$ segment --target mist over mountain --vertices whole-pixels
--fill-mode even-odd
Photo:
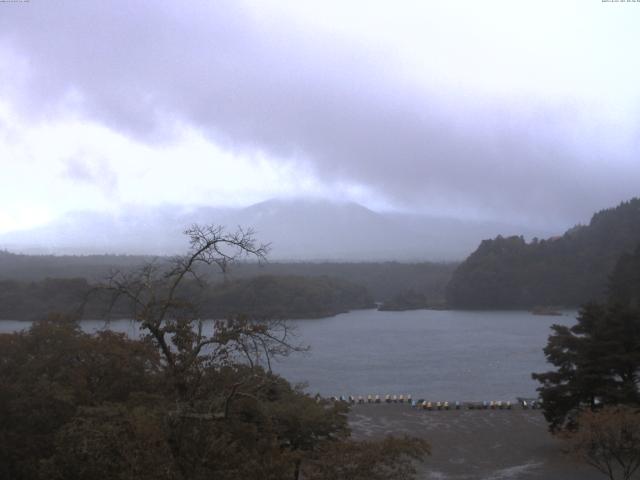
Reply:
[[[163,255],[181,253],[188,247],[182,230],[193,223],[212,223],[225,225],[230,230],[239,226],[255,229],[259,241],[271,243],[270,259],[278,260],[347,261],[395,260],[402,261],[418,261],[422,260],[443,261],[463,259],[475,249],[480,241],[501,234],[546,237],[554,232],[532,230],[522,226],[493,222],[465,221],[451,218],[399,213],[376,212],[356,203],[344,203],[310,199],[273,199],[242,208],[184,207],[169,205],[151,208],[132,208],[119,213],[74,212],[46,225],[34,229],[11,232],[0,236],[0,247],[17,252],[67,254],[140,254]]]
[[[204,207],[194,209],[171,205],[154,208],[131,208],[118,213],[75,211],[49,223],[32,229],[11,232],[0,236],[0,248],[22,253],[43,254],[140,254],[161,255],[182,253],[188,246],[186,238],[182,233],[188,225],[223,217],[228,210]]]

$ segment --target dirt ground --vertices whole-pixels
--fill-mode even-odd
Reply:
[[[419,478],[426,480],[505,480],[509,479],[572,480],[595,480],[607,478],[591,467],[582,464],[562,452],[562,442],[552,437],[548,432],[544,418],[539,410],[524,410],[519,407],[509,410],[464,410],[436,411],[416,410],[405,404],[365,404],[354,406],[350,414],[350,422],[354,437],[359,438],[377,438],[392,434],[397,436],[406,434],[427,439],[432,447],[432,454],[421,467]]]

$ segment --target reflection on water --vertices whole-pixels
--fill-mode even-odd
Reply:
[[[293,355],[274,364],[274,369],[293,382],[307,382],[309,392],[327,395],[405,394],[432,399],[469,400],[513,399],[517,396],[534,396],[537,385],[530,377],[531,372],[548,370],[542,350],[549,334],[549,326],[554,323],[569,325],[575,323],[575,311],[560,317],[535,316],[527,312],[457,311],[438,311],[380,312],[373,310],[362,310],[323,319],[293,321],[299,343],[311,345],[310,353]],[[139,334],[138,326],[130,321],[119,320],[109,322],[107,327],[134,337]],[[28,322],[0,321],[0,332],[13,331],[28,327]],[[93,332],[106,327],[105,321],[82,321],[83,330]]]

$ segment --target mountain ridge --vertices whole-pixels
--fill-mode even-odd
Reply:
[[[0,235],[0,248],[23,253],[86,254],[134,254],[167,255],[183,253],[189,246],[181,231],[193,223],[213,223],[225,225],[232,231],[238,225],[254,229],[258,240],[273,245],[270,257],[277,260],[346,261],[454,261],[465,257],[482,239],[520,231],[524,227],[495,222],[462,221],[452,218],[390,212],[377,212],[354,202],[347,203],[310,199],[271,199],[242,208],[221,208],[205,206],[182,207],[173,205],[145,208],[134,208],[118,213],[71,212],[64,217],[39,228]],[[527,230],[527,236],[546,235],[550,232]]]

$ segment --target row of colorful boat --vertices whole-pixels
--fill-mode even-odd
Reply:
[[[353,404],[376,403],[413,403],[411,395],[400,395],[385,395],[383,398],[379,395],[367,395],[367,397],[359,396],[355,397],[350,395],[347,397],[343,396],[335,397],[331,397],[331,400],[336,401],[340,401],[347,402]]]
[[[510,410],[513,404],[509,401],[507,401],[461,402],[453,402],[451,403],[447,401],[441,402],[440,401],[434,402],[423,400],[419,400],[413,403],[414,408],[429,410],[448,410],[452,409],[459,410],[463,408],[471,410],[478,409],[506,409]]]
[[[409,403],[413,408],[428,410],[458,410],[462,409],[475,410],[489,409],[496,410],[510,410],[515,405],[510,401],[500,401],[465,402],[429,401],[424,399],[412,400],[411,395],[402,395],[388,395],[382,396],[378,395],[356,396],[351,395],[347,396],[331,397],[331,400],[349,403],[353,405],[357,404],[404,403]],[[518,397],[516,404],[519,404],[522,409],[537,409],[541,407],[541,402],[539,399]]]

